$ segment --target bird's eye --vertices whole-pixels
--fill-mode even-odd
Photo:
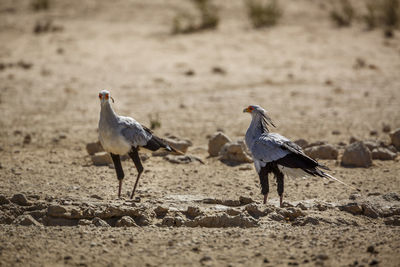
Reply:
[[[105,97],[106,100],[110,99],[109,98],[109,94],[106,94]]]
[[[254,108],[250,106],[249,109],[249,110],[253,111],[254,109]]]
[[[100,93],[99,96],[100,100],[102,97],[102,95]]]

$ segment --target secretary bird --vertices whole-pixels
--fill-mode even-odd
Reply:
[[[164,140],[154,135],[151,130],[137,122],[136,120],[130,117],[119,116],[114,111],[110,103],[110,98],[114,103],[114,99],[110,96],[110,92],[106,90],[99,91],[99,96],[101,107],[99,123],[99,139],[105,151],[109,152],[113,161],[116,172],[117,178],[119,181],[118,197],[120,197],[124,175],[120,159],[120,155],[128,154],[133,161],[138,173],[134,187],[132,191],[131,198],[133,198],[140,177],[144,169],[141,162],[138,152],[139,148],[142,147],[154,151],[160,149],[181,154],[183,153],[173,148]]]
[[[270,133],[268,126],[275,126],[271,119],[263,108],[257,105],[250,105],[242,111],[251,114],[252,120],[245,136],[245,143],[251,152],[255,167],[260,179],[261,188],[261,192],[264,196],[264,204],[266,204],[269,191],[269,184],[268,177],[269,173],[273,173],[277,181],[277,189],[280,199],[281,208],[283,204],[284,180],[284,174],[294,177],[302,177],[308,175],[328,178],[339,182],[350,187],[355,188],[349,185],[321,170],[330,170],[325,165],[320,164],[315,160],[305,155],[300,147],[285,137],[276,133]]]

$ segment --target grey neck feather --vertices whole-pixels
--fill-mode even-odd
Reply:
[[[100,117],[109,122],[113,122],[117,120],[117,115],[112,108],[112,107],[109,101],[105,101],[107,102],[101,103],[101,108]]]
[[[258,114],[254,114],[252,117],[252,121],[250,127],[252,127],[257,133],[261,134],[265,132],[269,133],[269,130],[266,124],[266,122],[264,122],[264,119],[262,115]]]

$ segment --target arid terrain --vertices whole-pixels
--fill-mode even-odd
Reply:
[[[329,17],[329,2],[320,0],[280,1],[284,14],[276,26],[254,30],[247,18],[243,1],[214,1],[219,9],[220,22],[217,29],[187,34],[171,34],[172,21],[177,12],[192,12],[192,6],[185,0],[122,1],[51,1],[49,9],[33,11],[29,1],[1,0],[0,8],[0,266],[57,266],[62,265],[95,266],[275,266],[279,265],[334,266],[400,266],[400,157],[392,145],[389,133],[400,127],[400,30],[395,30],[392,38],[385,38],[382,29],[367,31],[362,23],[355,21],[351,27],[338,28]],[[293,140],[304,139],[308,143],[331,144],[338,153],[337,159],[318,160],[331,169],[332,175],[357,188],[359,192],[335,182],[315,177],[285,180],[285,208],[280,208],[274,179],[270,178],[270,196],[268,205],[262,204],[258,177],[252,163],[230,163],[208,155],[209,137],[221,130],[232,140],[243,140],[251,117],[241,111],[251,103],[265,107],[277,126],[273,130]],[[131,160],[123,161],[125,175],[122,200],[117,198],[118,182],[112,165],[95,166],[85,146],[98,140],[97,129],[100,109],[98,91],[108,89],[115,100],[114,109],[118,114],[131,116],[148,127],[155,121],[162,126],[154,130],[158,136],[172,135],[192,142],[186,153],[203,161],[172,163],[165,157],[143,151],[144,171],[134,200],[128,199],[136,177],[136,169]],[[394,157],[389,160],[374,159],[368,168],[342,166],[341,159],[346,147],[356,139],[393,150]]]

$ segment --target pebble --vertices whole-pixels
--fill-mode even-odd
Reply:
[[[25,206],[29,206],[30,204],[27,199],[25,195],[23,194],[14,194],[10,200],[14,203],[18,205]]]
[[[399,152],[400,150],[400,128],[399,128],[395,130],[390,133],[391,142]]]
[[[372,158],[370,150],[366,147],[362,141],[358,141],[360,142],[355,142],[346,147],[341,160],[341,166],[356,167],[370,167],[372,164]]]

